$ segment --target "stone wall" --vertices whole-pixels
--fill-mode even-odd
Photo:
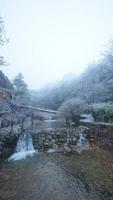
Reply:
[[[31,128],[28,129],[28,128],[23,131],[26,133],[30,133],[32,137],[33,143],[35,150],[42,151],[47,151],[50,149],[54,149],[59,152],[63,150],[63,146],[67,143],[67,133],[69,136],[68,141],[70,145],[76,145],[76,144],[78,137],[77,133],[75,128],[70,129],[66,128],[52,129],[52,128],[44,130],[39,130]],[[0,134],[0,160],[3,158],[7,158],[14,152],[19,136],[21,133],[21,129],[19,126],[18,128],[16,127],[13,131],[13,133],[10,133],[10,129],[9,128],[1,129]]]
[[[40,131],[36,128],[30,127],[24,130],[26,134],[26,132],[30,133],[32,137],[33,143],[35,150],[42,151],[47,151],[50,149],[54,149],[60,152],[64,148],[64,144],[68,143],[68,147],[75,147],[79,137],[78,134],[78,129],[80,128],[68,128],[68,127],[56,129],[49,128],[51,129],[41,130]],[[97,123],[85,123],[87,122],[80,124],[85,127],[86,131],[85,138],[86,136],[89,141],[89,142],[97,145],[97,144],[102,147],[111,150],[113,150],[113,127],[111,124]],[[4,128],[0,130],[0,160],[3,158],[7,158],[14,152],[19,136],[21,133],[21,127],[19,126],[15,126],[13,132],[14,133],[11,133],[11,129],[7,128],[4,129]]]
[[[33,142],[34,148],[39,150],[40,151],[47,151],[47,150],[52,148],[53,150],[54,148],[59,151],[62,149],[63,145],[67,143],[67,134],[68,136],[68,141],[70,145],[73,144],[77,145],[76,144],[78,137],[78,135],[76,129],[74,128],[68,129],[70,128],[56,128],[58,129],[49,128],[49,129],[37,131],[35,130],[36,131],[31,131]]]
[[[93,143],[97,144],[106,149],[113,150],[113,126],[112,124],[104,123],[94,123],[82,122],[81,126],[82,125],[84,125],[88,127],[89,128],[89,132],[87,136],[90,142]]]
[[[38,133],[32,133],[32,136],[34,148],[39,150],[40,151],[45,151],[51,148],[58,148],[62,146],[62,144],[66,143],[67,139],[67,132],[65,128],[61,128],[63,129],[51,129],[39,131]]]

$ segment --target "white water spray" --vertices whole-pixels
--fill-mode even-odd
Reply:
[[[14,161],[24,159],[28,156],[31,156],[36,152],[33,146],[32,139],[31,135],[28,133],[29,134],[25,133],[21,135],[20,135],[19,139],[17,143],[16,150],[15,148],[15,153],[7,160],[12,161]]]
[[[88,128],[83,126],[79,126],[78,128],[78,132],[79,138],[76,146],[77,146],[76,150],[80,153],[84,150],[88,150],[89,148],[89,144],[84,134],[85,130],[88,130]]]
[[[84,137],[82,132],[79,132],[79,139],[77,143],[78,146],[83,146],[86,142],[86,141],[85,137]]]

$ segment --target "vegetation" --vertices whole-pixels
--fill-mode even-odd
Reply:
[[[88,103],[91,104],[95,102],[102,102],[113,101],[113,80],[112,76],[113,72],[113,62],[110,61],[112,60],[107,61],[108,57],[105,57],[102,61],[101,63],[95,64],[90,65],[86,71],[78,78],[80,79],[75,79],[71,81],[67,84],[67,82],[63,82],[59,84],[58,83],[55,87],[51,89],[46,91],[46,89],[41,91],[37,92],[37,101],[38,105],[40,105],[44,107],[48,107],[54,109],[58,109],[62,104],[64,102],[72,98],[78,98],[82,100],[84,100]]]
[[[86,107],[86,103],[82,100],[78,99],[73,99],[75,98],[68,100],[62,104],[60,108],[59,107],[59,111],[63,113],[63,114],[66,119],[70,119],[77,124],[79,124],[80,117],[80,113],[81,115],[82,113],[87,111],[88,109],[88,104]]]
[[[18,95],[22,95],[26,93],[27,91],[27,84],[24,82],[24,78],[22,74],[20,72],[15,78],[13,81],[13,85],[15,90],[15,94]]]
[[[28,85],[24,82],[24,78],[23,76],[20,72],[15,78],[13,81],[13,85],[15,93],[16,103],[21,104],[25,104],[23,105],[30,104],[30,97],[29,92],[27,86]]]
[[[2,18],[0,16],[0,46],[3,45],[4,45],[4,43],[8,42],[8,41],[5,35],[4,24],[4,22]],[[0,66],[5,65],[6,65],[6,60],[5,62],[4,57],[0,55]]]
[[[69,110],[69,111],[74,110],[71,112],[78,112],[79,116],[79,112],[75,106],[75,109],[72,109],[72,103],[74,106],[74,102],[75,100],[75,105],[78,98],[80,103],[84,101],[87,109],[87,105],[97,104],[102,105],[104,104],[99,104],[105,102],[104,106],[105,105],[109,105],[105,103],[112,101],[110,102],[113,102],[113,42],[111,42],[110,46],[106,52],[104,54],[102,59],[96,63],[90,64],[83,74],[78,78],[74,77],[73,77],[71,81],[70,79],[64,80],[57,84],[53,87],[49,88],[45,88],[39,91],[34,93],[32,92],[31,94],[33,98],[32,99],[32,103],[33,105],[56,110],[60,109]],[[106,121],[110,121],[110,119],[108,119],[104,116],[98,119],[99,120]],[[81,107],[82,109],[82,105],[81,103]],[[107,107],[106,109],[108,109],[108,106]]]
[[[73,121],[79,122],[80,114],[87,111],[88,105],[92,105],[91,108],[91,112],[93,116],[96,121],[113,122],[113,65],[113,41],[112,41],[109,48],[104,54],[103,58],[97,63],[94,63],[88,66],[87,70],[77,79],[74,75],[71,80],[67,78],[63,80],[54,86],[49,88],[45,88],[39,91],[32,92],[28,90],[27,85],[24,80],[23,74],[19,73],[13,81],[13,87],[14,87],[16,103],[22,104],[27,105],[25,104],[30,104],[30,96],[31,94],[32,104],[34,106],[56,110],[59,110],[63,112],[65,117],[69,118]],[[7,40],[5,36],[4,25],[4,21],[0,17],[0,45],[3,45]],[[0,65],[6,64],[3,56],[0,56]]]
[[[109,122],[112,123],[113,121],[113,103],[111,102],[107,102],[109,103],[101,103],[93,104],[91,107],[91,111],[93,118],[94,116],[95,121]]]

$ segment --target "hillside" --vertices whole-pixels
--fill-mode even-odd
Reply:
[[[35,92],[35,96],[33,99],[33,104],[43,107],[53,109],[58,109],[62,104],[64,102],[72,98],[78,98],[85,101],[89,104],[101,102],[113,101],[113,55],[111,51],[109,51],[104,57],[101,61],[95,64],[91,64],[83,74],[81,74],[79,78],[74,78],[71,80],[63,80],[63,81],[48,89],[43,89],[39,91]]]

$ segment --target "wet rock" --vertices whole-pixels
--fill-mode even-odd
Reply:
[[[72,148],[66,144],[64,146],[64,150],[67,152],[72,152]]]
[[[50,139],[52,139],[52,135],[48,134],[50,135],[46,135],[46,139],[52,140]]]
[[[45,141],[45,137],[39,137],[39,141]]]
[[[57,144],[53,144],[52,147],[53,149],[58,150],[58,145]]]
[[[3,138],[2,139],[0,143],[0,159],[5,158],[6,158],[11,155],[14,151],[18,138],[17,136],[11,136],[10,134],[8,138],[8,136]]]
[[[58,142],[64,144],[62,143],[66,143],[66,139],[65,138],[62,138],[58,139]]]
[[[95,139],[94,138],[91,138],[90,137],[89,142],[94,143],[95,141]]]

